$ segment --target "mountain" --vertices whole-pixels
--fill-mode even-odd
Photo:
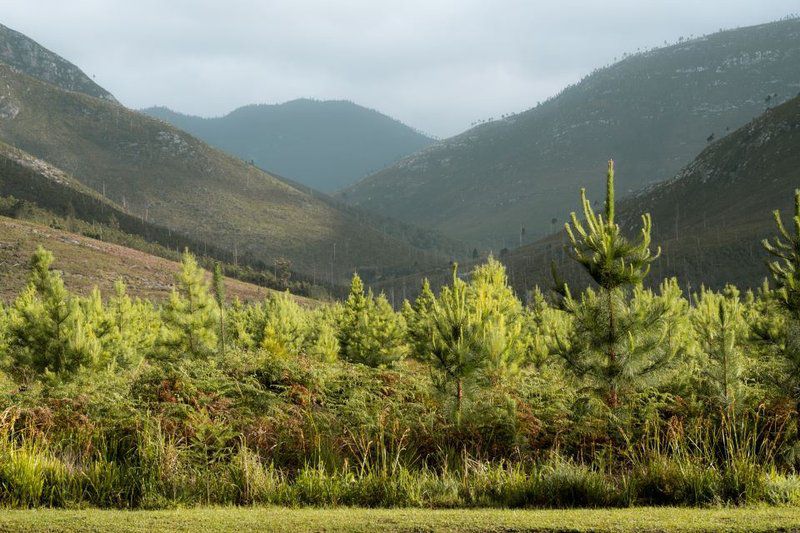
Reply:
[[[218,247],[231,257],[266,268],[271,267],[274,261],[283,257],[291,261],[293,269],[313,279],[336,283],[345,281],[356,268],[372,279],[446,261],[448,256],[410,244],[403,236],[420,234],[416,230],[342,206],[324,195],[314,193],[228,155],[163,122],[129,110],[113,102],[62,89],[26,75],[0,63],[0,140],[66,173],[83,186],[108,199],[129,215],[188,237],[206,247]],[[437,240],[423,235],[422,247]]]
[[[273,270],[256,269],[245,261],[237,261],[221,247],[200,242],[129,213],[112,201],[82,184],[63,171],[23,151],[0,142],[0,215],[20,220],[26,220],[56,229],[67,229],[71,232],[136,249],[152,255],[177,260],[181,250],[187,248],[195,252],[203,262],[222,262],[226,272],[235,277],[271,287],[291,289],[293,293],[320,293],[322,287],[311,287],[309,278],[290,271],[290,282],[283,282],[277,279]]]
[[[532,241],[558,229],[575,203],[577,189],[603,173],[606,159],[613,156],[618,162],[618,182],[621,195],[674,176],[713,139],[719,139],[764,112],[766,108],[797,95],[800,90],[800,18],[718,33],[629,57],[606,68],[599,69],[546,102],[525,112],[479,126],[408,157],[395,165],[362,180],[340,194],[350,204],[441,231],[447,235],[497,249]],[[598,182],[589,192],[597,198],[602,191]]]
[[[682,285],[697,288],[702,284],[718,288],[729,282],[742,287],[756,287],[768,274],[765,263],[768,258],[760,243],[763,239],[777,234],[772,211],[780,209],[789,228],[794,210],[794,192],[800,184],[800,96],[766,112],[761,116],[724,138],[711,144],[690,164],[671,179],[638,192],[620,204],[618,214],[623,230],[632,235],[637,231],[641,213],[650,212],[653,223],[653,245],[662,247],[662,257],[653,264],[651,281],[657,283],[665,277],[677,276]],[[534,284],[550,287],[550,264],[554,259],[572,280],[586,279],[564,253],[565,238],[563,230],[546,239],[510,252],[503,259],[509,270],[509,276],[518,290],[530,289]],[[600,172],[591,182],[598,186],[605,180]],[[578,210],[579,198],[575,190],[572,209]],[[603,201],[596,193],[592,198]]]
[[[58,55],[43,47],[28,37],[18,32],[0,24],[0,61],[9,65],[23,73],[69,91],[74,91],[110,101],[115,102],[113,95],[98,85],[76,66]]]
[[[0,301],[8,301],[18,295],[27,283],[29,259],[40,244],[55,254],[54,267],[62,272],[67,288],[86,295],[95,285],[106,295],[113,295],[113,286],[117,279],[124,279],[130,295],[158,300],[167,299],[174,280],[174,274],[180,268],[178,263],[125,247],[96,240],[61,230],[0,216],[0,297]],[[228,297],[248,301],[262,300],[271,290],[266,288],[226,278],[226,290]],[[297,298],[300,302],[311,303],[307,298]]]
[[[239,108],[220,118],[204,118],[177,113],[163,107],[152,107],[141,112],[165,121],[229,153],[319,190],[331,192],[341,188],[368,174],[384,168],[400,159],[433,143],[432,139],[385,115],[347,101],[323,101],[300,99],[277,105],[251,105]]]

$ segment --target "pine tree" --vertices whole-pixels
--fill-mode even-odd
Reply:
[[[253,339],[258,347],[264,348],[274,355],[283,357],[296,356],[303,350],[309,333],[309,326],[306,313],[292,297],[289,293],[271,293],[260,306],[253,308],[250,318]]]
[[[343,357],[349,361],[374,367],[390,365],[407,354],[408,347],[405,341],[405,324],[402,316],[395,312],[384,295],[374,296],[371,291],[366,293],[361,278],[354,273],[348,298],[344,304],[339,333],[339,341]]]
[[[114,295],[109,299],[105,315],[105,321],[102,327],[103,334],[98,336],[103,346],[103,350],[121,367],[132,367],[139,363],[145,354],[151,353],[160,327],[160,317],[150,302],[139,300],[132,300],[122,279],[118,279],[114,285]]]
[[[432,335],[432,330],[431,313],[436,301],[436,298],[430,287],[429,281],[426,277],[423,281],[420,293],[412,304],[406,300],[403,304],[403,308],[402,313],[407,325],[407,334],[412,354],[416,357],[427,349]]]
[[[426,312],[428,324],[425,335],[417,338],[415,344],[415,357],[431,366],[436,373],[440,385],[445,388],[452,386],[456,404],[456,417],[460,419],[464,397],[465,382],[474,377],[484,365],[486,353],[479,322],[471,305],[468,285],[457,276],[458,264],[453,264],[451,285],[442,288],[439,297],[434,300]],[[429,295],[426,295],[420,308],[427,307]]]
[[[199,267],[193,255],[187,249],[183,254],[180,272],[176,276],[176,287],[172,290],[169,300],[162,310],[162,326],[158,342],[161,353],[169,359],[184,354],[195,356],[207,356],[213,351],[217,344],[218,309],[214,300],[210,294],[204,271]]]
[[[771,241],[764,239],[763,245],[767,252],[775,258],[767,264],[776,286],[771,299],[777,302],[777,307],[782,319],[777,330],[766,335],[768,328],[764,328],[759,332],[762,339],[776,351],[776,366],[771,373],[773,381],[794,400],[798,417],[798,440],[800,440],[800,190],[796,190],[794,197],[794,215],[792,219],[793,232],[784,225],[780,211],[776,209],[774,216],[779,234]]]
[[[580,190],[584,221],[580,221],[574,211],[565,227],[570,243],[572,256],[585,270],[596,284],[598,289],[588,289],[578,300],[572,296],[566,284],[556,278],[557,290],[563,297],[562,307],[572,317],[573,325],[571,333],[560,339],[558,350],[571,370],[578,376],[590,380],[590,386],[612,410],[619,408],[622,402],[621,393],[655,377],[667,365],[670,353],[657,349],[660,340],[666,336],[666,324],[670,307],[664,302],[650,299],[656,304],[647,309],[639,309],[632,303],[631,290],[639,288],[649,272],[651,264],[661,253],[652,254],[650,248],[651,221],[649,214],[642,215],[642,226],[638,241],[634,242],[624,237],[615,219],[614,176],[614,163],[609,160],[606,187],[605,214],[596,214],[586,196],[585,189]]]
[[[692,312],[692,323],[698,339],[700,351],[703,357],[700,370],[708,390],[707,394],[729,413],[740,403],[745,392],[745,375],[748,364],[743,348],[749,333],[739,292],[735,287],[729,286],[720,294],[706,289],[702,291],[699,296],[695,296],[695,306]]]
[[[219,328],[218,332],[219,348],[220,355],[224,356],[225,352],[225,284],[221,265],[218,261],[214,266],[212,285],[215,299],[219,312]]]
[[[31,259],[31,272],[27,288],[15,301],[9,312],[8,340],[12,373],[24,380],[47,373],[64,376],[74,374],[84,367],[97,367],[102,364],[101,358],[102,354],[101,346],[80,304],[80,300],[65,289],[60,273],[49,270],[54,258],[50,252],[39,246]]]
[[[773,212],[779,235],[774,238],[772,243],[767,238],[762,243],[764,248],[776,259],[768,263],[768,267],[777,287],[781,302],[785,310],[795,318],[800,319],[800,190],[795,190],[795,212],[792,220],[794,228],[794,232],[789,232],[784,224],[779,209]]]
[[[478,330],[485,353],[482,373],[490,383],[496,385],[502,383],[518,372],[528,353],[532,338],[525,335],[524,324],[525,317],[521,303],[508,284],[507,276],[504,265],[490,256],[487,262],[474,270],[468,289],[469,302],[476,321],[479,325]]]
[[[338,358],[339,350],[340,350],[338,337],[335,329],[331,324],[326,321],[320,321],[313,336],[313,340],[309,348],[309,355],[321,361],[328,363],[334,363]]]
[[[538,286],[533,289],[523,322],[526,326],[529,342],[527,352],[527,363],[532,364],[535,368],[540,369],[551,362],[551,356],[556,353],[557,339],[565,336],[570,329],[571,322],[568,316],[561,310],[550,305]]]

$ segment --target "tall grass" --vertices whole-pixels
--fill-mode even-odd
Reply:
[[[690,446],[675,446],[669,450],[656,448],[642,449],[630,455],[630,464],[601,468],[553,454],[536,463],[489,463],[465,459],[459,470],[415,468],[393,463],[387,467],[377,462],[331,470],[320,464],[306,466],[294,472],[282,471],[243,444],[228,461],[213,463],[191,462],[191,451],[158,433],[157,429],[141,437],[137,454],[126,462],[111,461],[101,455],[76,460],[67,454],[55,455],[41,443],[30,440],[4,441],[0,466],[0,504],[10,507],[71,507],[88,505],[106,507],[164,507],[207,504],[318,506],[348,505],[374,507],[508,507],[517,508],[612,507],[636,505],[694,505],[755,503],[800,504],[800,477],[781,474],[743,455],[723,464],[697,454]]]

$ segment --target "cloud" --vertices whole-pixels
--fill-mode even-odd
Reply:
[[[527,109],[585,74],[627,52],[725,28],[771,21],[798,9],[795,0],[772,0],[768,3],[745,0],[648,0],[576,1],[490,0],[297,0],[293,1],[127,0],[0,0],[1,22],[24,33],[79,65],[130,108],[162,104],[180,111],[207,116],[218,115],[248,103],[276,103],[300,97],[348,99],[382,111],[426,132],[442,136],[458,133],[475,120]]]

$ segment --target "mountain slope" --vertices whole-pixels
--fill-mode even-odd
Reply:
[[[165,121],[223,150],[316,189],[329,192],[339,189],[370,173],[381,169],[396,161],[433,143],[432,139],[385,115],[347,101],[321,101],[301,99],[278,105],[251,105],[239,108],[220,118],[204,118],[180,114],[163,107],[148,108],[141,112]]]
[[[69,173],[83,185],[108,197],[127,212],[211,246],[218,246],[249,262],[259,262],[265,267],[281,256],[292,261],[294,269],[320,280],[343,281],[356,269],[367,269],[375,277],[445,261],[441,256],[409,245],[370,226],[368,218],[340,208],[332,200],[315,195],[210,147],[187,134],[158,121],[103,100],[62,90],[0,65],[0,140],[23,150]]]
[[[771,211],[781,208],[787,225],[793,211],[794,190],[800,186],[800,96],[764,114],[725,138],[710,145],[695,160],[672,179],[644,190],[622,202],[618,210],[621,225],[630,235],[637,231],[640,213],[650,212],[653,220],[653,244],[662,246],[663,254],[653,265],[651,280],[656,283],[666,276],[677,276],[683,285],[697,288],[702,284],[719,287],[730,281],[742,287],[758,285],[768,274],[765,264],[767,257],[760,244],[761,240],[777,233]],[[572,280],[586,279],[563,253],[564,232],[560,231],[546,239],[513,251],[504,260],[509,268],[510,277],[519,291],[537,284],[547,287],[551,284],[549,265],[554,259]],[[592,182],[599,185],[604,178],[599,174]],[[576,210],[579,202],[576,190],[573,201]]]
[[[536,108],[500,121],[482,125],[431,147],[353,185],[341,194],[346,201],[389,216],[437,229],[452,237],[475,240],[496,248],[517,245],[522,227],[526,228],[526,240],[533,240],[558,228],[575,202],[575,190],[603,172],[608,157],[617,159],[620,195],[673,176],[703,149],[711,135],[718,139],[762,113],[767,108],[800,92],[800,18],[724,32],[630,57],[609,67],[600,69]],[[599,188],[591,188],[590,194],[597,196]]]
[[[28,37],[18,32],[0,24],[0,62],[5,63],[26,74],[62,88],[66,90],[78,92],[111,101],[116,101],[110,93],[98,85],[76,66],[58,55],[43,47]]]
[[[0,216],[0,301],[8,301],[18,295],[27,282],[29,260],[37,246],[41,245],[54,253],[56,259],[54,267],[61,271],[67,288],[86,295],[95,285],[99,287],[105,296],[112,294],[115,281],[120,278],[124,280],[131,295],[159,300],[167,299],[174,280],[174,274],[180,268],[178,263],[121,246],[100,241],[32,223],[15,220]],[[231,279],[225,279],[228,298],[238,298],[244,301],[255,301],[263,299],[272,290]],[[309,303],[313,301],[305,298],[297,298],[300,302]]]

